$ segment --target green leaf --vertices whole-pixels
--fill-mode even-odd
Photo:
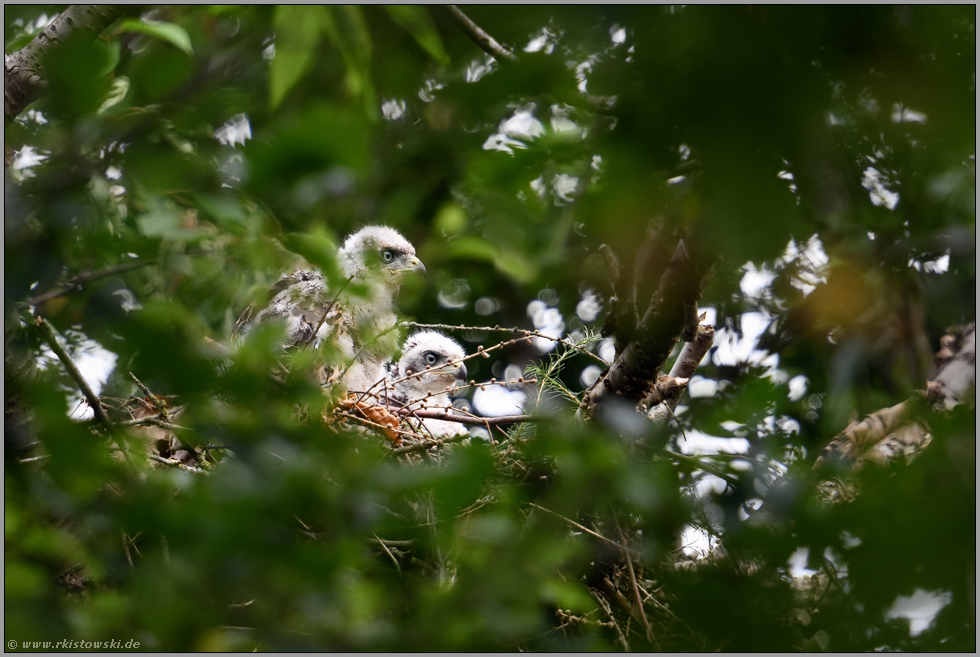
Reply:
[[[830,643],[831,637],[825,630],[818,630],[813,636],[804,643],[801,649],[806,652],[811,652],[826,651]]]
[[[193,51],[190,38],[186,30],[178,25],[166,22],[155,22],[144,20],[129,19],[123,22],[118,29],[118,32],[125,32],[140,33],[155,37],[171,44],[189,55],[193,54]]]
[[[468,222],[468,218],[464,209],[459,205],[455,203],[447,203],[439,210],[434,223],[436,230],[445,235],[456,235],[464,230]]]
[[[35,34],[30,34],[21,30],[13,38],[6,41],[5,44],[5,54],[13,54],[21,49],[33,40]]]
[[[321,26],[327,9],[318,5],[307,6],[281,5],[276,8],[274,20],[274,28],[276,35],[275,56],[272,62],[270,76],[270,105],[273,109],[277,107],[291,88],[299,81],[308,70],[313,60],[314,50],[319,39]]]
[[[121,45],[117,40],[104,45],[104,51],[106,55],[106,60],[100,68],[97,74],[101,76],[107,75],[113,71],[118,64],[120,59]]]
[[[493,263],[497,269],[521,283],[530,283],[537,275],[537,269],[529,259],[517,253],[503,251],[487,239],[476,237],[458,237],[449,243],[447,251],[448,257],[464,260],[481,260]]]
[[[556,579],[551,579],[542,583],[540,591],[541,599],[556,605],[561,608],[577,612],[588,612],[595,608],[594,602],[582,589],[582,587],[573,582]]]
[[[322,27],[329,39],[340,51],[346,66],[346,86],[351,97],[363,99],[366,114],[373,120],[378,119],[378,109],[376,105],[374,87],[370,74],[370,65],[372,54],[372,41],[361,8],[354,6],[327,7],[323,16]]]
[[[210,5],[208,8],[208,13],[213,16],[219,16],[231,14],[241,10],[241,5]]]
[[[150,200],[150,210],[138,216],[137,222],[146,237],[157,237],[169,239],[188,239],[193,237],[197,234],[196,230],[185,227],[183,215],[173,203],[156,198]]]
[[[434,26],[428,13],[423,7],[415,5],[384,5],[392,19],[402,27],[409,31],[418,43],[441,65],[448,65],[450,61],[449,57]]]

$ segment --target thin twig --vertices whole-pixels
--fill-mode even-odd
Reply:
[[[84,284],[105,277],[143,267],[153,263],[153,260],[149,260],[118,265],[94,272],[85,272],[68,279],[65,287],[48,291],[29,300],[19,303],[19,307],[35,306],[47,301],[81,289]]]
[[[722,470],[714,466],[705,463],[699,459],[667,450],[663,450],[663,453],[676,461],[690,465],[702,470],[707,473],[712,474],[721,478],[734,487],[738,482],[738,480]]]
[[[438,324],[428,324],[413,322],[402,322],[402,326],[411,327],[459,331],[466,330],[477,331],[520,333],[527,337],[537,337],[564,345],[588,356],[608,367],[609,363],[597,355],[578,345],[563,339],[545,335],[537,331],[517,328],[508,328],[497,326],[492,327]]]
[[[518,60],[516,56],[500,44],[462,12],[456,5],[445,5],[447,10],[453,20],[476,45],[500,62],[516,63]]]
[[[374,538],[368,540],[393,547],[411,547],[415,543],[414,539],[399,540],[381,539],[374,533]]]
[[[147,399],[158,411],[163,420],[170,420],[170,414],[166,407],[165,402],[161,402],[158,398],[158,396],[153,394],[132,372],[128,372],[131,378],[145,395]]]
[[[496,426],[518,424],[526,422],[537,422],[545,420],[541,416],[527,415],[509,415],[493,417],[471,417],[439,411],[398,409],[398,415],[411,415],[418,418],[439,420],[479,426]]]
[[[134,569],[134,564],[130,553],[129,546],[129,542],[125,532],[122,532],[122,539],[124,550],[125,555],[129,565],[131,569]]]
[[[619,639],[623,646],[626,652],[631,652],[630,647],[622,631],[621,630],[609,605],[606,601],[602,594],[597,591],[592,591],[594,596],[600,604],[616,631]]]
[[[346,418],[351,419],[365,425],[382,429],[386,431],[391,431],[397,434],[406,436],[417,440],[421,435],[414,432],[401,429],[395,428],[375,422],[366,418],[363,418],[343,410],[337,412],[337,414]]]
[[[426,451],[430,448],[436,446],[442,446],[458,442],[470,437],[468,434],[460,434],[447,438],[434,440],[434,441],[420,443],[400,448],[394,449],[389,453],[394,456],[418,452]]]
[[[163,415],[159,413],[154,415],[120,421],[113,424],[117,427],[122,427],[135,426],[149,424],[153,424],[155,420],[161,420]]]
[[[148,418],[147,424],[152,424],[171,431],[178,430],[185,430],[192,431],[192,428],[172,423],[155,417]]]
[[[328,315],[335,305],[341,294],[351,282],[354,279],[352,274],[345,282],[338,291],[327,307],[310,338],[304,346],[305,348],[311,345],[314,341],[320,329],[323,325]]]
[[[642,599],[640,595],[639,589],[632,562],[632,558],[629,554],[624,552],[624,556],[627,562],[628,572],[640,617],[646,629],[646,637],[652,644],[654,641],[652,628],[645,612]],[[613,515],[616,525],[618,533],[623,544],[628,542],[617,518]]]
[[[191,466],[189,466],[175,459],[169,459],[152,454],[148,455],[149,459],[172,467],[176,467],[197,474],[202,474],[206,475],[211,474],[207,471]]]
[[[611,597],[611,600],[616,602],[616,603],[621,609],[632,617],[636,617],[637,613],[633,608],[625,596],[612,583],[608,576],[605,576],[601,582],[602,586]],[[627,623],[627,633],[629,628]]]
[[[560,518],[569,524],[624,551],[642,557],[642,553],[632,549],[617,542],[605,537],[598,533],[556,512],[532,502],[530,505],[531,506],[556,516]]]
[[[638,586],[645,596],[644,601],[649,600],[651,601],[659,607],[666,613],[676,620],[679,620],[677,616],[664,604],[651,593],[646,590],[643,586],[638,584]],[[658,591],[656,588],[654,592]]]

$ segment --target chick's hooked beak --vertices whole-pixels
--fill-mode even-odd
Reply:
[[[467,374],[467,370],[465,364],[461,361],[457,361],[456,365],[455,378],[461,382],[466,380]]]
[[[426,269],[423,263],[416,257],[412,256],[407,259],[407,266],[401,271],[414,271],[419,272],[423,279],[425,278],[426,274]]]

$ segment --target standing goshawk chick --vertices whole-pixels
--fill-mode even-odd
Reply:
[[[457,342],[437,331],[420,331],[407,338],[402,348],[403,354],[397,364],[393,366],[389,378],[393,385],[392,398],[410,410],[441,410],[453,407],[448,390],[465,379],[467,374],[465,365],[461,360],[465,355],[465,351]],[[421,423],[434,437],[446,437],[468,433],[465,426],[460,423],[431,419],[422,419]],[[419,420],[411,420],[416,426]]]
[[[244,310],[232,332],[233,337],[242,337],[257,324],[276,320],[285,324],[286,334],[283,348],[308,345],[317,350],[326,342],[332,342],[343,359],[343,363],[335,363],[338,372],[343,372],[343,385],[349,391],[365,391],[385,377],[385,365],[397,350],[398,338],[393,303],[402,275],[407,271],[425,272],[424,266],[416,256],[414,247],[397,230],[382,226],[368,226],[348,236],[338,254],[338,263],[348,281],[342,290],[331,291],[325,278],[319,270],[299,270],[284,276],[272,287],[272,301],[254,316],[252,305]]]

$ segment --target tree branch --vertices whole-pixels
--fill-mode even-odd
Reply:
[[[852,422],[826,446],[814,465],[815,470],[830,462],[847,462],[851,469],[857,469],[867,460],[885,464],[900,456],[909,457],[931,443],[932,435],[928,427],[921,418],[913,418],[913,405],[922,401],[913,396],[894,406],[876,411],[860,421]],[[972,322],[963,329],[962,345],[952,357],[946,358],[941,370],[933,381],[927,383],[926,397],[935,411],[943,411],[972,400],[971,390],[975,389],[976,372],[975,339],[976,324]],[[943,348],[949,349],[948,341]]]
[[[394,449],[390,452],[393,456],[397,456],[416,452],[425,451],[432,447],[450,444],[469,438],[469,434],[460,434],[447,438],[428,441],[400,448]]]
[[[690,255],[683,239],[678,243],[655,292],[629,343],[621,350],[605,376],[586,394],[584,404],[593,416],[599,403],[608,395],[617,395],[631,402],[640,402],[655,388],[659,371],[671,352],[685,326],[686,307],[698,301],[704,282],[694,259]]]
[[[154,261],[150,260],[123,264],[92,272],[84,272],[66,280],[66,287],[51,290],[19,304],[21,307],[36,306],[48,300],[62,296],[76,290],[80,290],[84,284],[102,278],[147,266]]]
[[[398,415],[408,415],[424,419],[433,419],[479,426],[498,426],[541,421],[542,417],[530,415],[509,415],[493,417],[471,417],[443,412],[444,411],[398,409]]]
[[[26,46],[15,54],[5,58],[5,121],[9,122],[19,114],[25,107],[38,98],[47,82],[44,76],[42,60],[52,52],[71,41],[90,40],[96,37],[106,28],[126,13],[133,11],[134,6],[122,5],[71,5],[53,20]]]
[[[972,397],[969,392],[976,387],[976,366],[975,321],[963,328],[962,344],[953,357],[944,361],[941,370],[928,388],[929,398],[938,402],[948,410],[961,403],[969,401]],[[947,349],[955,346],[955,337],[952,345],[947,341]]]
[[[703,325],[699,323],[697,327],[697,333],[693,341],[685,343],[670,371],[669,376],[673,378],[682,378],[689,379],[693,376],[704,357],[712,346],[715,333],[714,327],[709,325]],[[661,403],[651,407],[648,416],[651,420],[661,423],[667,422],[676,409],[680,396],[674,396]]]
[[[69,375],[76,382],[101,425],[111,434],[113,425],[100,401],[80,372],[66,351],[57,340],[57,334],[50,322],[43,318],[38,318],[36,324],[42,335],[63,364]]]
[[[517,63],[518,59],[515,55],[501,45],[467,16],[455,5],[445,5],[446,9],[453,20],[474,43],[501,63]]]
[[[563,520],[570,525],[606,542],[618,548],[624,552],[643,558],[642,552],[630,548],[604,536],[567,517],[552,510],[532,502],[528,505],[530,506],[553,515]]]

